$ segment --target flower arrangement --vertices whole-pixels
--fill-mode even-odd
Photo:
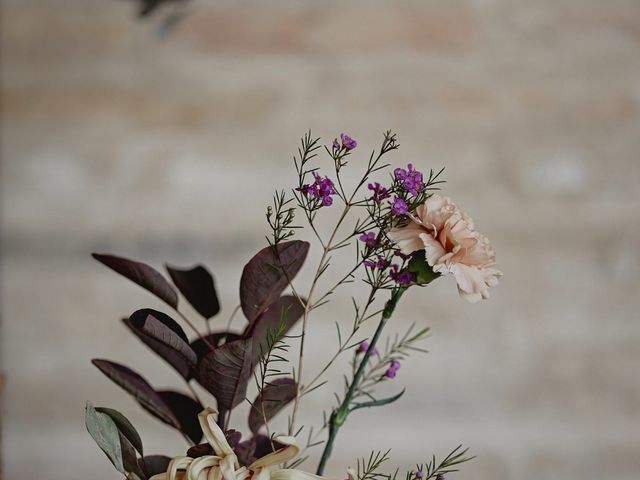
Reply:
[[[95,407],[87,401],[85,420],[90,434],[118,471],[131,480],[248,480],[306,480],[323,475],[339,432],[350,416],[360,409],[385,406],[400,399],[405,389],[388,398],[380,398],[375,387],[397,377],[403,360],[420,349],[429,327],[413,328],[380,346],[384,330],[405,292],[451,274],[461,296],[472,303],[489,297],[489,287],[496,285],[502,273],[494,268],[495,255],[487,238],[476,231],[472,219],[450,200],[438,194],[443,170],[424,174],[411,164],[391,170],[385,158],[399,147],[395,135],[387,131],[380,147],[372,152],[358,183],[348,189],[343,174],[359,144],[345,133],[325,147],[309,133],[303,137],[294,162],[298,184],[288,191],[277,191],[265,214],[268,227],[267,244],[243,268],[240,284],[240,302],[224,330],[212,330],[211,319],[221,312],[213,276],[201,265],[186,269],[166,266],[172,285],[162,274],[147,264],[111,255],[93,254],[95,259],[162,299],[196,336],[190,339],[178,322],[167,313],[147,308],[133,312],[123,324],[183,378],[189,393],[154,389],[138,372],[110,360],[94,359],[93,364],[156,418],[178,431],[190,445],[184,456],[145,455],[140,435],[124,415],[110,408]],[[310,316],[330,299],[336,290],[357,280],[366,283],[367,293],[361,301],[353,300],[353,321],[336,323],[338,345],[321,366],[304,365]],[[351,351],[351,372],[345,378],[345,388],[316,429],[298,424],[298,413],[303,399],[325,384],[324,375]],[[441,479],[470,458],[460,445],[439,463],[432,459],[407,471],[406,480]],[[396,479],[398,472],[389,475],[380,472],[389,451],[373,453],[345,471],[350,480]],[[303,266],[312,244],[295,238],[303,226],[297,223],[300,216],[322,251],[308,290],[293,282]],[[333,252],[349,247],[353,248],[355,260],[326,285]],[[249,402],[248,435],[241,433],[242,424],[231,424],[231,412],[243,402]],[[318,216],[331,207],[342,212],[328,235],[318,226]],[[179,307],[178,291],[204,319],[204,333]],[[321,451],[315,474],[299,470],[313,448]],[[328,155],[331,177],[316,165],[320,149]],[[242,329],[230,330],[234,314],[240,309],[247,320]],[[277,432],[273,419],[288,411],[287,431]],[[375,181],[374,177],[387,170],[388,178]],[[370,336],[363,333],[372,323],[376,327]],[[211,395],[203,402],[202,390]],[[215,399],[216,409],[208,407]]]

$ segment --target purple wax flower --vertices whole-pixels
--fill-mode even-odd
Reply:
[[[391,211],[393,215],[399,216],[406,215],[408,212],[408,207],[406,203],[402,198],[396,197],[395,197],[393,202],[391,206]]]
[[[389,260],[388,260],[383,257],[379,256],[376,261],[370,260],[371,259],[364,260],[363,264],[368,268],[377,269],[381,271],[385,270],[389,265]]]
[[[381,271],[385,270],[389,265],[390,261],[386,259],[383,257],[378,257],[376,264],[376,268]]]
[[[390,271],[389,276],[399,285],[406,286],[411,284],[417,278],[415,274],[411,272],[405,271],[399,271],[399,267],[397,264],[393,264]]]
[[[394,253],[394,255],[404,260],[409,260],[412,256],[411,254],[407,255],[402,253],[400,250],[396,250]]]
[[[408,164],[407,170],[400,168],[396,168],[394,171],[394,175],[396,179],[400,184],[404,190],[414,195],[418,195],[423,190],[425,186],[423,182],[423,174],[420,172],[414,169],[412,164]]]
[[[418,479],[422,479],[424,476],[424,472],[422,470],[418,470],[415,474],[415,477]]]
[[[322,178],[318,173],[314,171],[313,174],[315,182],[311,184],[306,184],[301,187],[296,189],[304,194],[320,200],[324,206],[330,206],[333,202],[331,195],[337,194],[336,193],[333,182],[327,177]]]
[[[376,266],[376,262],[372,260],[364,260],[363,264],[367,267],[370,268],[375,268]]]
[[[377,182],[372,183],[374,184],[368,183],[368,189],[374,192],[370,200],[377,202],[379,202],[390,197],[387,189],[381,186],[381,184]]]
[[[342,144],[342,147],[349,151],[354,149],[357,147],[357,143],[355,139],[352,138],[348,135],[343,133],[342,132],[340,136]]]
[[[367,352],[369,348],[369,344],[366,342],[361,342],[358,347],[356,353],[358,354],[365,353]],[[373,355],[378,355],[378,351],[375,347],[371,353]]]
[[[334,138],[333,143],[332,141],[332,146],[333,150],[340,150],[341,147],[339,142],[338,142],[337,138]]]
[[[395,378],[396,375],[401,365],[398,359],[392,359],[384,375],[388,378]]]
[[[409,272],[405,271],[400,273],[396,279],[396,282],[400,285],[405,286],[409,285],[413,282],[414,282],[416,278],[416,274]]]
[[[376,247],[377,243],[376,234],[373,232],[369,232],[367,233],[362,233],[359,238],[359,240],[365,243],[367,247],[374,248]]]

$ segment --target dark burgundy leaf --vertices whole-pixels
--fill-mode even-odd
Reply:
[[[234,452],[238,458],[238,460],[241,466],[249,466],[255,459],[255,455],[256,443],[254,439],[250,439],[240,443],[234,448]]]
[[[272,447],[272,442],[269,437],[259,434],[261,435],[256,435],[249,440],[239,443],[234,449],[239,461],[242,466],[249,466],[250,464],[274,451],[273,446],[276,450],[283,447],[283,445],[274,441]]]
[[[192,398],[181,393],[173,391],[158,391],[158,393],[173,413],[178,420],[180,425],[180,430],[184,433],[195,443],[201,442],[203,434],[198,418],[198,414],[203,410],[203,406]]]
[[[265,416],[267,421],[274,417],[277,413],[296,397],[297,389],[297,383],[291,378],[284,377],[276,379],[269,383],[256,398],[250,411],[248,420],[250,429],[255,435],[265,422]]]
[[[154,294],[175,309],[178,304],[178,297],[176,291],[158,271],[146,264],[139,262],[111,255],[93,253],[93,258]]]
[[[272,247],[266,247],[258,252],[243,269],[240,285],[240,297],[242,310],[250,323],[262,313],[276,300],[301,268],[309,250],[309,242],[294,240],[279,244],[277,256]]]
[[[237,431],[233,429],[228,429],[230,430],[225,431],[225,436],[229,445],[233,448],[239,443],[242,436],[241,432]]]
[[[178,289],[195,309],[204,317],[208,320],[219,312],[220,308],[213,278],[209,272],[204,267],[199,265],[192,268],[184,270],[171,267],[167,265],[166,268],[171,278]]]
[[[217,347],[222,344],[241,339],[243,336],[239,334],[230,332],[217,332],[205,336],[204,338],[211,346]],[[202,338],[197,338],[191,342],[190,346],[196,354],[199,360],[211,351],[211,348],[204,342]]]
[[[201,444],[195,445],[189,448],[187,452],[187,456],[192,458],[196,458],[208,455],[216,455],[212,447],[209,443],[203,443]]]
[[[279,449],[284,447],[284,445],[272,440],[268,437],[264,435],[256,435],[255,437],[256,447],[254,455],[256,460],[261,458]]]
[[[92,363],[104,373],[108,377],[122,388],[133,396],[143,408],[162,421],[178,429],[181,427],[179,421],[169,407],[162,398],[159,393],[154,390],[144,378],[129,368],[117,363],[102,359],[93,359]]]
[[[197,356],[190,346],[184,332],[178,324],[168,316],[160,312],[150,309],[143,309],[135,312],[124,322],[131,330],[144,343],[171,365],[187,380],[191,378],[193,370],[197,364]]]
[[[243,401],[246,395],[247,384],[251,373],[252,345],[252,339],[248,338],[226,343],[220,346],[213,351],[206,354],[200,361],[198,368],[198,380],[206,389],[214,395],[218,403],[218,409],[230,410]]]
[[[127,437],[124,436],[122,432],[119,432],[119,436],[121,447],[123,459],[123,465],[126,472],[135,474],[138,477],[142,477],[143,473],[138,463],[138,459],[135,447],[132,444]]]
[[[155,475],[166,472],[168,465],[171,460],[169,457],[162,455],[150,455],[139,459],[138,463],[144,474],[147,479]]]
[[[293,296],[283,296],[271,304],[265,312],[248,325],[243,334],[245,336],[250,336],[254,339],[253,358],[253,365],[257,363],[261,355],[266,353],[269,331],[274,332],[279,326],[281,318],[284,322],[284,328],[283,335],[292,328],[302,315],[304,310],[299,300]]]
[[[184,0],[137,0],[139,12],[139,17],[145,17],[149,15],[157,9],[165,4],[186,2]]]

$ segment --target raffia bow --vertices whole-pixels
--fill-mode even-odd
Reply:
[[[294,437],[287,436],[275,437],[275,441],[285,446],[257,460],[247,467],[240,467],[237,457],[227,441],[225,435],[215,421],[216,413],[215,409],[207,408],[198,415],[200,424],[206,439],[216,454],[193,458],[185,456],[172,458],[166,472],[152,476],[150,480],[327,480],[323,477],[294,469],[268,470],[268,468],[288,461],[297,456],[300,450]]]

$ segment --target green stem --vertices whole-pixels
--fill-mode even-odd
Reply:
[[[401,296],[407,288],[405,287],[398,287],[392,291],[391,297],[386,303],[379,323],[367,350],[363,356],[342,402],[339,407],[332,412],[329,421],[329,435],[316,472],[318,476],[323,474],[326,464],[331,455],[335,439],[339,430],[345,422],[350,412],[350,407],[354,396],[365,372],[368,361],[375,350],[375,347],[387,322],[391,317]]]

